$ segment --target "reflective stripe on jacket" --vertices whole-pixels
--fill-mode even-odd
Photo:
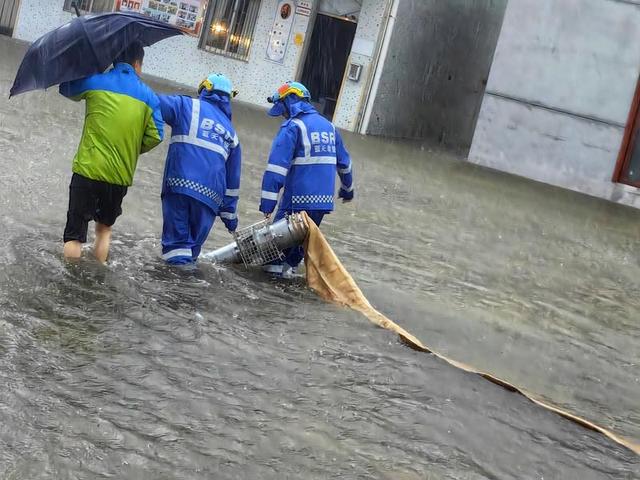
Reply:
[[[204,93],[196,100],[188,96],[159,96],[163,118],[172,128],[172,134],[164,172],[163,193],[170,192],[188,195],[206,204],[228,224],[237,219],[236,212],[240,186],[241,164],[241,150],[238,138],[231,122],[231,109],[228,98],[214,93]]]

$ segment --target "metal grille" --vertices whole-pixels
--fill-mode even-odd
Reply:
[[[235,232],[234,236],[242,261],[246,267],[264,265],[283,258],[281,252],[277,246],[269,228],[267,228],[270,224],[268,220],[265,220]]]
[[[18,10],[18,6],[19,0],[0,0],[0,35],[7,35],[11,36],[13,33],[14,26]]]
[[[81,13],[100,13],[113,11],[115,0],[65,0],[63,9],[70,12],[75,13],[74,2]]]
[[[260,0],[211,0],[207,8],[203,30],[200,41],[200,48],[209,51],[240,60],[247,61],[260,6]]]

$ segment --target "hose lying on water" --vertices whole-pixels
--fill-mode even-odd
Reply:
[[[429,353],[461,370],[479,375],[487,380],[508,390],[521,395],[536,404],[590,430],[600,433],[622,446],[640,455],[640,444],[624,438],[605,428],[539,398],[528,391],[490,373],[479,370],[467,364],[454,360],[436,352],[424,344],[416,337],[379,312],[371,305],[353,279],[335,254],[315,223],[303,212],[273,223],[262,222],[246,229],[235,237],[237,241],[203,256],[219,263],[238,263],[243,262],[247,265],[259,265],[273,260],[279,253],[273,250],[288,248],[303,242],[305,253],[306,279],[308,286],[324,299],[330,302],[349,307],[360,312],[376,325],[397,333],[402,341],[413,349]]]

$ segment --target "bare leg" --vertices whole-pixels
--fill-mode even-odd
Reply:
[[[72,240],[64,243],[63,253],[65,258],[69,260],[74,259],[78,259],[81,257],[82,245],[79,241]]]
[[[105,263],[108,257],[112,228],[98,222],[96,222],[95,233],[94,254],[98,261]]]

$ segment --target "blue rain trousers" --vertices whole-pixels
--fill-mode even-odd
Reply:
[[[162,197],[163,225],[162,240],[162,258],[171,265],[181,265],[194,263],[197,259],[214,223],[216,213],[204,203],[190,196],[176,193],[165,193]]]

